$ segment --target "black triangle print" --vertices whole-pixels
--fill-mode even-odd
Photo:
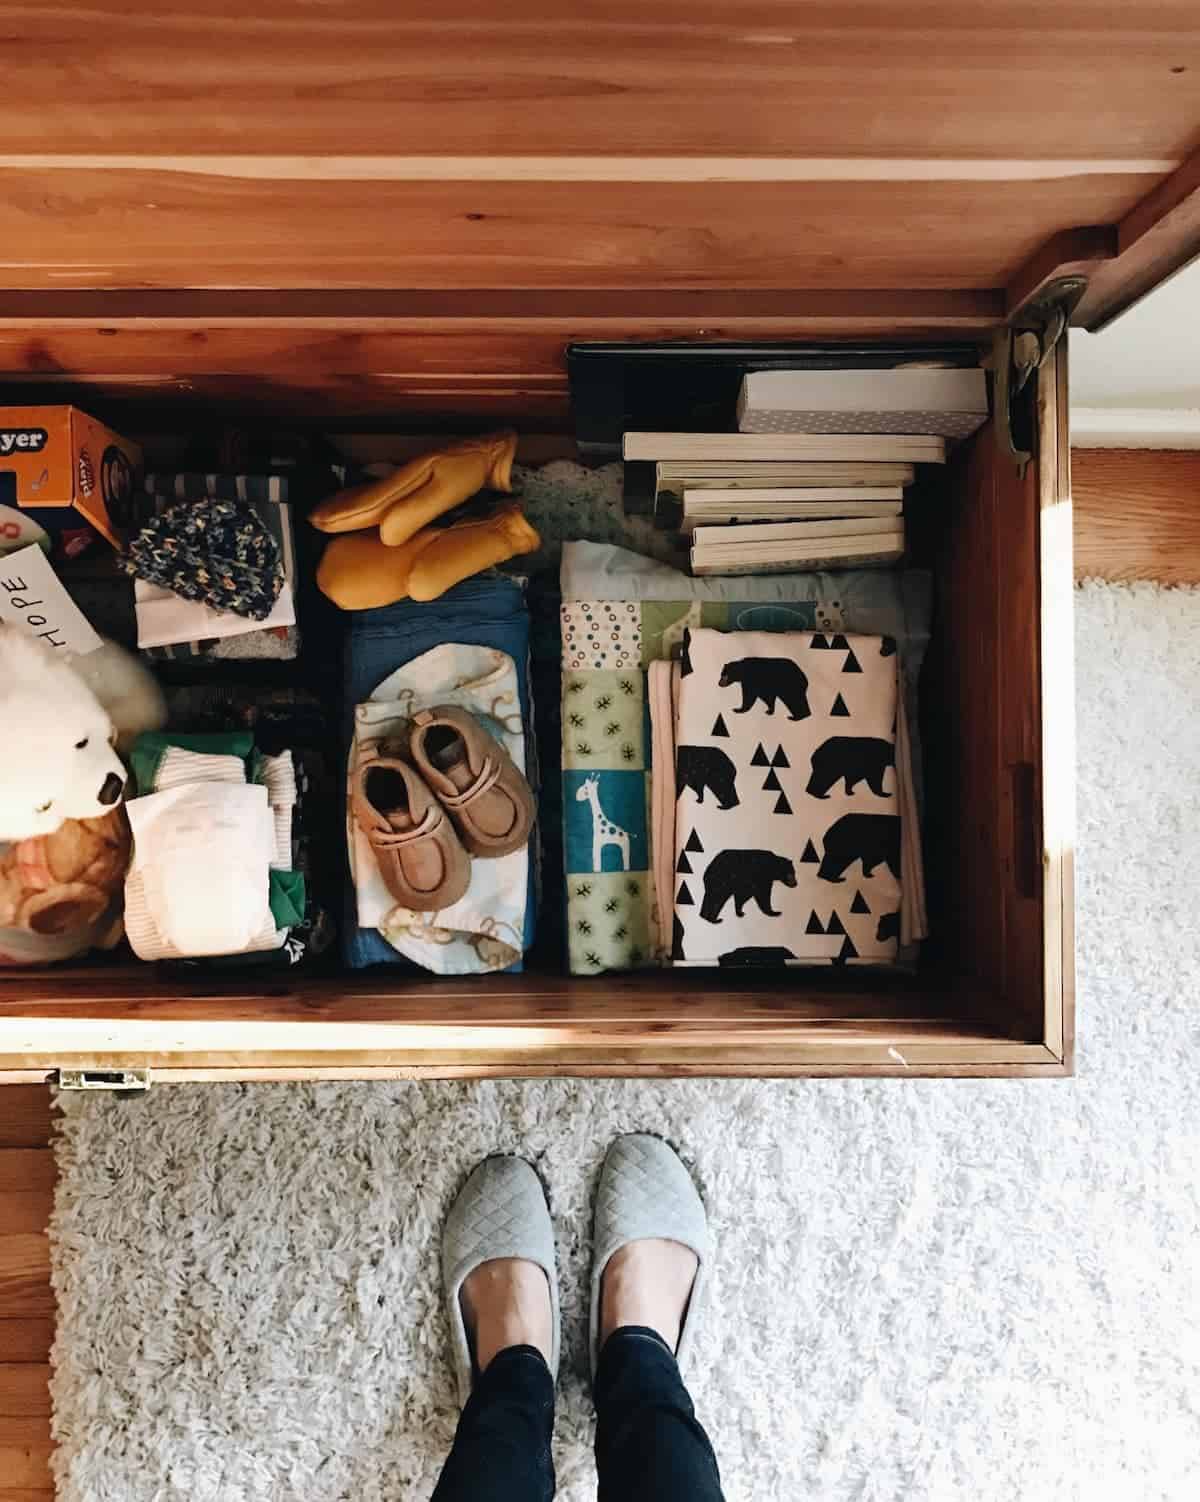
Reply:
[[[771,766],[775,768],[789,768],[791,764],[782,746],[780,744],[771,760]]]
[[[819,863],[819,858],[810,838],[806,843],[801,859],[801,863]]]
[[[688,860],[686,852],[681,852],[679,856],[675,870],[677,874],[693,874],[693,868]]]
[[[850,717],[850,713],[840,693],[838,693],[830,712],[831,717]]]
[[[773,812],[779,814],[792,814],[793,810],[784,793],[781,791]]]
[[[686,882],[682,882],[676,897],[676,906],[685,906],[694,905],[694,901],[687,886]]]
[[[774,770],[770,770],[763,784],[763,790],[781,792],[782,788]]]
[[[694,671],[690,656],[691,636],[690,629],[685,628],[683,638],[682,646],[680,676],[688,676]]]
[[[895,638],[885,635],[882,639],[880,655],[885,658],[896,654],[897,644]]]
[[[685,844],[685,850],[689,852],[698,853],[704,853],[704,847],[697,832],[693,830]]]
[[[850,673],[861,674],[862,670],[859,661],[852,650],[848,650],[846,658],[842,669],[843,673]]]
[[[823,935],[825,932],[820,919],[814,909],[811,913],[804,932],[809,935]]]
[[[836,634],[832,639],[829,644],[831,650],[850,650],[845,636],[841,634]]]
[[[759,742],[751,759],[751,766],[760,767],[770,766],[770,762],[763,745]]]
[[[711,735],[714,737],[728,737],[729,733],[722,715],[719,714],[712,728]]]
[[[838,954],[831,963],[836,966],[844,966],[849,959],[858,958],[858,953],[851,939],[847,935]]]
[[[836,912],[832,913],[826,929],[826,933],[832,935],[845,935],[846,931],[843,924]]]
[[[673,932],[671,956],[672,960],[678,961],[685,958],[683,948],[684,931],[682,923],[676,913],[673,919]]]
[[[828,649],[829,643],[824,635],[818,634],[812,637],[810,644],[810,650],[819,649]]]
[[[857,891],[855,897],[850,906],[850,912],[856,914],[868,914],[872,911],[860,891]]]

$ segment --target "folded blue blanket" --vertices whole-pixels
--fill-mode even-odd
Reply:
[[[354,708],[393,673],[435,646],[450,642],[491,647],[507,653],[516,665],[527,746],[534,745],[529,679],[530,625],[521,583],[492,573],[466,580],[428,604],[405,599],[393,605],[349,614],[344,651],[344,685],[343,744],[347,749],[352,741]],[[354,889],[346,875],[346,913],[342,945],[344,963],[353,970],[384,963],[411,970],[412,966],[375,930],[358,927]],[[531,850],[529,896],[526,913],[525,947],[532,944],[536,909],[536,860]]]

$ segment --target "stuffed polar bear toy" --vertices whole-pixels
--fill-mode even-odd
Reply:
[[[0,964],[51,964],[118,941],[121,933],[121,900],[130,847],[127,821],[120,806],[128,776],[118,751],[128,749],[139,734],[165,725],[165,702],[154,678],[133,656],[111,641],[86,656],[67,656],[11,625],[0,625]]]
[[[127,749],[141,732],[162,727],[166,718],[164,698],[152,675],[130,654],[111,641],[85,656],[69,656],[48,646],[13,625],[0,625],[0,840],[12,841],[52,835],[66,819],[99,818],[110,812],[123,796],[127,774],[117,750]]]

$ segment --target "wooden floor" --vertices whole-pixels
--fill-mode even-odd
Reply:
[[[48,1225],[54,1184],[49,1090],[38,1086],[0,1086],[0,1502],[26,1502],[53,1496],[49,1466],[51,1447],[48,1379],[54,1310],[49,1274]]]
[[[1072,451],[1072,489],[1075,512],[1075,576],[1118,580],[1151,579],[1168,584],[1200,583],[1200,451],[1096,450]]]
[[[51,1117],[49,1091],[43,1087],[0,1087],[0,1502],[28,1502],[53,1496],[48,1463],[51,1451],[48,1382],[54,1311],[46,1230],[50,1213],[54,1174],[50,1147]],[[1115,579],[1152,578],[1171,583],[1200,583],[1200,453],[1081,450],[1073,455],[1077,575]]]

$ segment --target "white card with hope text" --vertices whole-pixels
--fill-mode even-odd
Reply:
[[[0,621],[19,627],[54,648],[79,655],[93,652],[102,645],[102,640],[64,588],[41,548],[35,544],[0,558]]]

